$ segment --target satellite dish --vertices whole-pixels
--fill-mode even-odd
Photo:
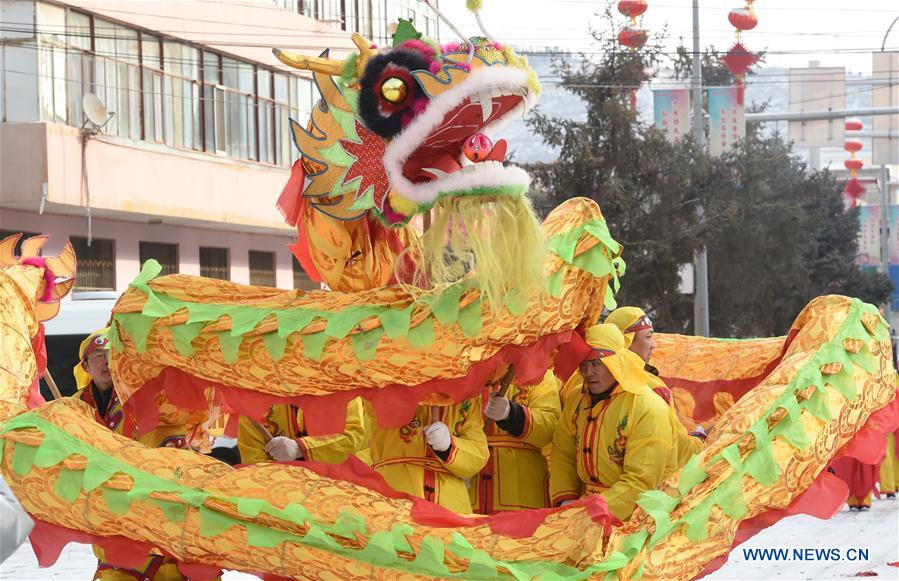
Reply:
[[[87,93],[83,96],[82,105],[85,117],[97,128],[101,128],[106,125],[114,114],[110,114],[102,101],[94,93]]]

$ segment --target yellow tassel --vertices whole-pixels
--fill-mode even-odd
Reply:
[[[483,0],[466,0],[466,5],[468,10],[475,13],[479,12],[482,8],[483,4]]]
[[[495,312],[511,292],[527,297],[543,288],[545,247],[541,227],[526,196],[499,196],[490,200],[480,196],[462,196],[438,200],[433,209],[431,228],[419,239],[416,253],[420,255],[413,283],[417,288],[432,288],[451,283],[465,277],[470,278],[481,291],[481,296]]]
[[[410,216],[417,213],[418,206],[413,202],[396,194],[391,193],[388,199],[393,210],[406,216]]]

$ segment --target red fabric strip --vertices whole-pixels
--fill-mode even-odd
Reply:
[[[719,392],[731,393],[735,402],[740,400],[748,391],[761,383],[779,364],[786,351],[798,333],[797,329],[792,329],[788,336],[779,355],[770,361],[761,373],[753,377],[728,380],[695,381],[684,378],[674,377],[663,374],[660,376],[669,388],[681,388],[687,390],[694,399],[695,403],[693,418],[696,422],[704,422],[715,417],[714,395]]]
[[[550,354],[558,348],[563,357],[571,357],[567,353],[570,342],[576,342],[580,335],[570,330],[542,337],[532,344],[524,346],[507,345],[491,358],[472,365],[465,376],[447,379],[434,379],[412,387],[396,384],[378,388],[363,388],[321,396],[299,396],[286,398],[245,390],[235,386],[227,386],[192,376],[177,368],[169,367],[137,389],[125,405],[134,418],[139,418],[138,429],[140,434],[148,433],[158,426],[158,407],[155,400],[158,393],[163,390],[173,404],[188,410],[204,411],[208,408],[204,389],[216,388],[216,397],[225,412],[249,416],[260,421],[272,406],[279,403],[294,404],[303,410],[306,430],[312,436],[340,433],[345,429],[345,414],[335,411],[345,410],[348,402],[355,397],[363,397],[372,402],[381,425],[387,429],[403,426],[414,414],[419,403],[432,393],[445,393],[456,403],[479,394],[490,377],[497,369],[512,364],[522,385],[531,385],[541,381],[547,369],[553,365]]]

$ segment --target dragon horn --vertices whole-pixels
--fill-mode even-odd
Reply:
[[[372,43],[363,36],[355,32],[352,36],[352,40],[359,50],[359,56],[356,62],[356,68],[357,76],[361,76],[366,64],[371,57],[375,55],[375,52],[372,48]]]
[[[334,76],[340,76],[343,72],[344,66],[341,61],[333,61],[327,58],[327,51],[324,52],[322,57],[311,57],[304,55],[299,55],[274,48],[272,50],[275,57],[283,63],[293,68],[300,70],[307,70]]]

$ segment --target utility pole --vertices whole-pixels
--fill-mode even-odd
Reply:
[[[693,0],[692,4],[693,26],[693,39],[692,96],[693,113],[692,118],[692,134],[697,145],[704,149],[705,141],[701,68],[701,52],[699,38],[699,5],[698,0]],[[704,245],[699,248],[694,257],[695,290],[694,297],[694,334],[698,336],[710,336],[709,315],[707,253]],[[700,203],[697,209],[699,223],[702,224],[704,217],[704,209]]]

